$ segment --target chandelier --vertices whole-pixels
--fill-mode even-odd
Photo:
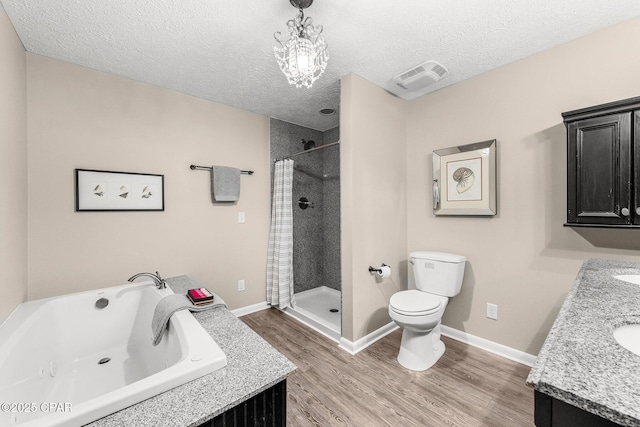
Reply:
[[[287,78],[289,83],[299,88],[303,86],[310,88],[315,81],[321,76],[326,68],[329,57],[324,39],[321,34],[323,30],[323,26],[313,26],[311,17],[305,18],[303,10],[312,4],[314,0],[290,0],[291,4],[299,10],[298,16],[287,22],[288,33],[274,32],[274,37],[279,44],[274,46],[274,52],[280,68]]]

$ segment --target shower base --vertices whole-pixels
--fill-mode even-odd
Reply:
[[[341,337],[341,292],[325,286],[316,288],[294,294],[296,303],[295,308],[289,307],[284,310],[284,312],[299,321],[316,330],[334,341],[339,342]]]

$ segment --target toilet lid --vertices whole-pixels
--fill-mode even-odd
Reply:
[[[390,300],[390,306],[392,310],[400,314],[412,316],[417,316],[429,314],[437,311],[441,308],[443,297],[438,296],[416,290],[409,290],[395,293]]]

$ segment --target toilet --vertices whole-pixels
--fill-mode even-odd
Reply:
[[[388,309],[391,318],[403,331],[401,344],[397,360],[405,368],[416,371],[422,371],[431,367],[444,353],[445,347],[440,338],[440,323],[449,298],[457,295],[460,291],[463,278],[466,258],[460,255],[438,252],[428,252],[422,251],[409,253],[409,261],[412,266],[416,289],[397,292],[391,297]]]

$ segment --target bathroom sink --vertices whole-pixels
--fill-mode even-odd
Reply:
[[[630,324],[621,326],[615,329],[613,333],[615,340],[623,347],[635,354],[640,356],[640,324]]]
[[[613,277],[616,279],[621,280],[630,283],[640,285],[640,275],[618,275]]]

